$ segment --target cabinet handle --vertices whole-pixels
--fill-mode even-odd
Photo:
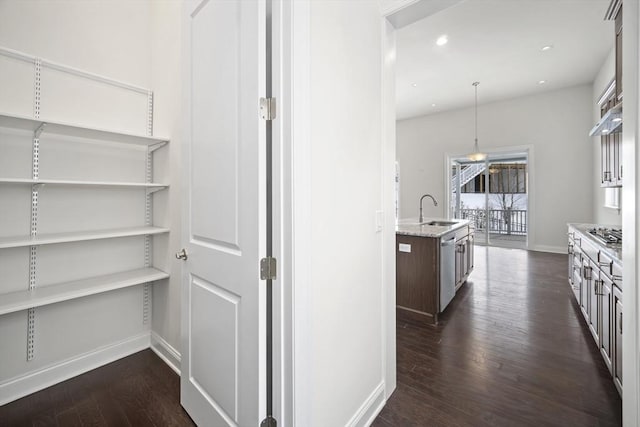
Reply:
[[[621,311],[619,318],[619,326],[620,334],[622,334],[622,317],[623,313]]]
[[[622,178],[623,174],[622,175],[623,167],[624,166],[620,165],[619,172],[619,178]]]
[[[591,270],[592,270],[591,267],[584,267],[583,272],[583,278],[587,280],[591,280],[592,279]]]
[[[613,279],[618,281],[622,281],[622,279],[623,279],[621,275],[619,275],[613,274],[612,277]]]
[[[598,292],[598,290],[597,286],[599,285],[602,287],[604,284],[604,282],[605,281],[596,279],[594,283],[594,293],[601,296],[605,294],[601,291],[602,292]],[[601,287],[600,289],[602,289]]]
[[[611,182],[611,173],[610,171],[607,171],[603,172],[603,182]]]
[[[572,254],[574,253],[573,244],[569,244],[568,247],[568,254]]]

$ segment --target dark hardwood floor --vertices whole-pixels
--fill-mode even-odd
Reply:
[[[179,376],[149,349],[143,351],[86,373],[6,405],[0,407],[0,426],[112,426],[116,427],[161,426],[195,426],[179,403]]]
[[[508,249],[477,247],[474,272],[447,309],[437,327],[416,325],[399,320],[397,326],[398,388],[373,425],[378,427],[433,426],[611,426],[621,425],[621,401],[566,283],[567,256]],[[150,350],[146,350],[1,407],[0,426],[193,426],[192,422],[179,404],[179,377]]]
[[[475,253],[475,270],[445,312],[438,326],[422,326],[397,319],[397,389],[373,424],[378,427],[405,426],[621,426],[621,399],[576,304],[567,282],[567,255],[478,246]]]

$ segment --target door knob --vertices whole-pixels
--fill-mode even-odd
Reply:
[[[184,248],[175,254],[175,257],[178,259],[184,260],[187,260],[188,256],[186,251]]]

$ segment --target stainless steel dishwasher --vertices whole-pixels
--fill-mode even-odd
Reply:
[[[447,236],[443,236],[441,239],[440,256],[440,307],[439,311],[442,312],[448,305],[455,295],[455,232],[451,237]]]

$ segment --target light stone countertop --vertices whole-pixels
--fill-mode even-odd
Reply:
[[[588,224],[583,223],[568,223],[567,225],[574,228],[590,241],[596,245],[601,250],[611,257],[620,265],[622,265],[622,250],[621,245],[606,245],[601,241],[592,236],[588,231],[589,229],[598,228],[608,228],[621,229],[621,226],[617,225]]]
[[[418,223],[418,218],[400,220],[396,227],[396,234],[433,238],[439,238],[451,232],[459,229],[470,224],[470,220],[455,219],[431,218],[425,218],[422,223]],[[453,222],[455,224],[442,226],[432,225],[428,225],[428,223],[435,221]]]

